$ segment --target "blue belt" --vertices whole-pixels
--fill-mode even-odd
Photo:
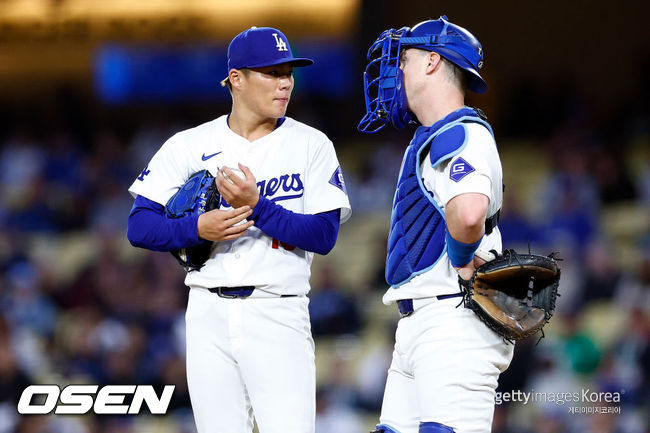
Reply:
[[[220,287],[208,288],[209,291],[218,295],[219,297],[232,299],[241,298],[246,298],[251,296],[256,287],[254,286],[239,286],[235,287]],[[298,295],[281,295],[278,297],[295,297]]]
[[[216,287],[207,289],[211,292],[216,293],[219,297],[226,298],[232,298],[230,299],[239,298],[246,298],[250,296],[253,292],[255,290],[255,286],[239,286],[237,287]]]
[[[401,317],[405,317],[409,316],[414,312],[413,303],[413,299],[404,299],[402,300],[398,300],[397,304]],[[459,292],[459,293],[443,295],[436,296],[436,299],[441,300],[453,298],[463,296],[463,292]]]

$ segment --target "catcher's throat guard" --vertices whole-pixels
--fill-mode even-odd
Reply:
[[[218,208],[220,200],[220,196],[213,177],[208,170],[203,170],[193,174],[183,186],[170,198],[165,207],[165,216],[168,218],[180,218],[196,214],[199,215],[208,211]],[[187,272],[201,269],[210,256],[213,242],[204,240],[197,245],[172,251],[170,252],[184,268]]]
[[[494,259],[480,266],[469,281],[459,278],[459,282],[464,293],[464,305],[475,312],[485,324],[508,341],[512,342],[526,338],[540,331],[553,315],[559,286],[560,270],[553,255],[545,256],[530,254],[519,254],[512,250],[507,250]]]

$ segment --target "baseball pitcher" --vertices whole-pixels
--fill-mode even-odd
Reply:
[[[312,65],[311,59],[294,57],[287,38],[280,30],[255,26],[237,35],[228,47],[228,76],[221,82],[233,94],[230,114],[176,134],[164,143],[129,189],[135,200],[128,224],[128,238],[133,245],[151,250],[173,252],[188,272],[184,283],[190,288],[186,317],[187,377],[197,430],[201,433],[252,432],[254,417],[261,433],[313,433],[315,417],[315,363],[308,308],[310,267],[314,253],[326,254],[334,247],[340,224],[349,218],[351,212],[343,178],[333,144],[322,132],[285,116],[293,88],[292,68]]]

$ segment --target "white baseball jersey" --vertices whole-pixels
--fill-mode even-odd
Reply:
[[[314,345],[311,335],[307,293],[313,254],[271,238],[256,227],[252,227],[241,237],[232,241],[214,243],[211,256],[202,269],[188,273],[185,282],[191,288],[186,313],[186,332],[187,378],[197,430],[201,433],[232,432],[251,432],[253,428],[253,410],[261,433],[313,433],[315,413],[315,378]],[[227,124],[227,115],[177,134],[165,142],[129,190],[134,196],[141,195],[164,206],[172,195],[196,172],[205,169],[216,175],[220,167],[229,167],[237,171],[238,163],[248,166],[256,179],[260,195],[295,213],[312,214],[341,209],[341,222],[350,218],[350,208],[340,167],[331,140],[317,130],[287,117],[272,133],[252,142],[234,133]],[[251,296],[244,299],[226,299],[206,289],[220,286],[257,286]],[[220,208],[230,208],[222,199]],[[298,295],[285,298],[278,295]]]
[[[434,168],[431,165],[429,156],[424,158],[421,168],[424,186],[431,192],[436,203],[443,213],[448,202],[456,196],[465,193],[481,193],[489,198],[487,215],[492,216],[500,209],[503,198],[502,168],[495,141],[490,132],[483,125],[476,123],[465,123],[467,136],[465,148],[456,156]],[[389,288],[383,298],[383,302],[388,305],[399,299],[416,299],[455,293],[459,293],[458,274],[452,265],[446,251],[440,260],[428,271],[415,277],[398,288]],[[501,236],[497,226],[491,234],[483,237],[479,249],[487,251],[494,249],[501,252]],[[468,173],[456,182],[452,178],[452,167],[458,164],[469,164],[469,167],[462,167]]]
[[[291,211],[310,215],[341,208],[341,223],[349,218],[351,211],[338,160],[332,143],[322,132],[288,117],[277,129],[252,143],[230,130],[225,115],[214,120],[179,133],[170,138],[153,157],[147,167],[129,189],[133,196],[141,195],[164,206],[170,198],[194,172],[207,169],[215,176],[220,167],[238,168],[238,163],[248,166],[255,177],[261,195]],[[222,286],[254,286],[258,288],[251,297],[288,294],[301,296],[309,291],[310,267],[314,253],[284,244],[266,235],[256,227],[251,227],[244,236],[232,241],[215,242],[211,256],[202,269],[188,273],[185,284],[191,287],[208,288]],[[220,208],[229,208],[222,202]]]

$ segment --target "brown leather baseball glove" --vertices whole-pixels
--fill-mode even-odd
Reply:
[[[498,254],[494,251],[496,258],[481,265],[474,273],[470,281],[459,278],[460,285],[465,294],[464,305],[474,311],[485,324],[508,341],[512,342],[523,339],[536,333],[550,320],[554,312],[560,276],[560,270],[553,254],[546,256],[531,254],[520,254],[510,249]]]

